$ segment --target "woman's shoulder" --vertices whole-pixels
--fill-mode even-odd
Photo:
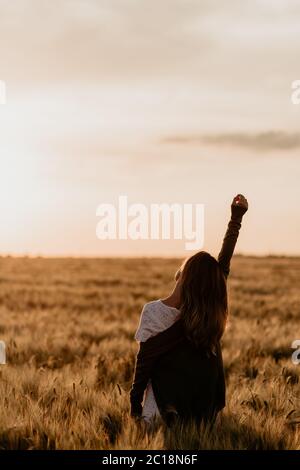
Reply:
[[[172,325],[175,319],[174,315],[176,312],[166,309],[160,300],[154,300],[146,303],[143,307],[141,314],[139,325],[135,335],[135,339],[142,342],[146,341],[150,338],[156,335],[167,328]]]
[[[141,314],[141,320],[148,322],[149,321],[153,319],[155,319],[155,317],[159,311],[160,310],[159,301],[160,300],[154,300],[148,302],[143,306]]]
[[[145,304],[144,305],[142,309],[141,316],[145,318],[149,318],[154,317],[152,318],[157,318],[157,313],[165,311],[164,306],[164,304],[162,304],[161,300],[152,300],[154,301],[150,301]]]
[[[143,311],[147,311],[149,312],[157,310],[159,308],[160,300],[153,300],[144,304],[143,309]]]
[[[157,326],[158,299],[148,302],[143,306],[138,327],[138,328],[135,334],[135,340],[143,342],[145,341],[155,334],[156,334]]]

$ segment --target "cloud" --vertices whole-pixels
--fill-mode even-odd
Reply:
[[[290,150],[300,148],[300,133],[289,133],[285,131],[265,131],[267,132],[253,133],[252,134],[243,132],[194,135],[184,135],[172,136],[161,139],[161,142],[169,144],[200,145],[229,146],[244,148],[252,150],[264,151],[281,150]]]

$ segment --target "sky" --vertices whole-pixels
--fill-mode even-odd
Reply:
[[[117,204],[119,195],[127,195],[129,203],[154,203],[205,204],[204,249],[217,255],[229,219],[231,199],[238,193],[244,194],[249,202],[237,246],[237,253],[261,255],[299,255],[300,210],[300,106],[291,103],[291,83],[300,78],[300,4],[295,0],[246,0],[242,1],[185,0],[0,0],[0,79],[6,82],[6,105],[0,105],[0,208],[1,212],[0,253],[16,255],[131,256],[188,256],[183,240],[100,240],[96,238],[97,208],[102,203]]]

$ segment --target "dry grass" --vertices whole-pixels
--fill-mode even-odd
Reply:
[[[192,424],[184,429],[169,431],[158,425],[150,434],[130,420],[128,393],[130,387],[137,346],[133,339],[142,305],[147,301],[166,295],[172,284],[173,273],[179,264],[179,260],[86,260],[24,259],[0,258],[0,339],[7,342],[7,365],[0,366],[0,449],[269,449],[300,449],[300,399],[299,382],[300,367],[291,363],[291,342],[299,336],[300,293],[300,259],[276,258],[261,259],[237,257],[233,261],[229,287],[231,311],[230,323],[223,341],[224,358],[227,380],[227,408],[212,430],[198,429]]]

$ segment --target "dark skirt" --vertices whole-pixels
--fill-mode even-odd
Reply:
[[[185,340],[170,351],[161,356],[155,364],[151,378],[155,398],[162,417],[169,426],[173,421],[194,419],[198,422],[210,422],[214,420],[217,414],[225,405],[225,383],[221,348],[219,344],[217,348],[216,354],[208,354],[202,349],[196,348],[187,340]]]

